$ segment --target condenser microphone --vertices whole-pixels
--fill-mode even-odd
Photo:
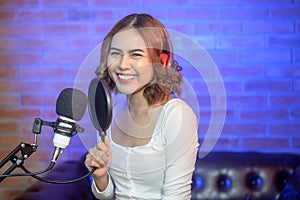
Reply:
[[[88,108],[91,120],[93,125],[97,131],[98,131],[101,138],[103,140],[106,133],[106,130],[110,127],[112,119],[112,101],[110,93],[108,86],[104,80],[99,78],[96,78],[92,79],[89,86],[88,95]]]
[[[59,116],[56,122],[50,122],[44,121],[39,118],[35,119],[32,130],[35,136],[33,144],[20,143],[20,145],[11,152],[5,159],[0,162],[0,168],[5,165],[9,161],[15,161],[4,173],[0,175],[0,182],[5,178],[9,176],[31,176],[39,180],[50,183],[62,184],[73,183],[82,180],[86,178],[93,173],[91,172],[82,177],[73,180],[67,181],[55,181],[42,178],[38,176],[52,169],[56,163],[59,156],[64,148],[67,147],[70,141],[71,137],[80,132],[85,131],[75,122],[81,120],[85,112],[87,104],[87,96],[81,91],[76,89],[70,88],[65,88],[60,94],[57,100],[56,105],[56,112]],[[53,141],[55,148],[51,162],[47,168],[41,171],[32,172],[26,168],[23,164],[25,159],[27,159],[32,153],[36,151],[37,147],[37,135],[41,133],[41,129],[43,125],[52,127],[54,130],[54,136]],[[9,174],[17,167],[21,167],[27,174]],[[21,154],[20,158],[15,154]]]
[[[66,148],[69,144],[71,137],[75,135],[76,133],[85,131],[75,122],[81,120],[85,112],[87,104],[87,96],[81,91],[77,89],[71,88],[65,88],[60,94],[57,100],[56,105],[56,112],[59,117],[56,123],[54,130],[54,134],[53,143],[56,149],[53,155],[52,162],[57,162],[58,157],[61,153],[62,149]]]

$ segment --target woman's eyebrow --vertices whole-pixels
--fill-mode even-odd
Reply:
[[[129,53],[136,52],[140,52],[145,53],[146,51],[142,49],[132,49],[127,52]],[[111,51],[112,50],[116,51],[123,52],[122,50],[115,47],[111,47],[110,50]]]
[[[128,52],[130,53],[138,51],[141,52],[146,52],[142,49],[133,49]]]
[[[113,47],[111,47],[110,50],[114,50],[122,52],[121,51],[121,50],[117,48]]]

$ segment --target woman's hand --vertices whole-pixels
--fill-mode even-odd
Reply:
[[[89,170],[91,170],[95,167],[97,168],[93,174],[94,178],[97,179],[106,179],[107,177],[107,172],[110,166],[111,162],[112,153],[108,137],[106,135],[103,143],[102,141],[101,141],[96,144],[93,148],[91,148],[86,156],[85,165]]]

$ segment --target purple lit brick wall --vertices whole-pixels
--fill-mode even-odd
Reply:
[[[56,120],[55,105],[58,95],[63,88],[74,86],[74,79],[82,62],[92,49],[102,41],[104,34],[122,17],[131,13],[148,13],[160,19],[166,27],[186,34],[204,47],[217,65],[225,85],[227,97],[227,115],[223,130],[214,150],[239,151],[259,151],[300,153],[300,9],[300,0],[176,0],[166,3],[162,1],[134,0],[127,1],[105,0],[0,0],[0,159],[4,158],[21,141],[31,143],[33,138],[31,131],[33,119],[37,117],[51,121]],[[43,132],[39,137],[39,150],[26,161],[26,166],[34,171],[42,169],[47,166],[53,150],[53,131],[48,128],[43,128]],[[210,118],[210,109],[209,94],[203,92],[200,79],[189,73],[188,66],[183,66],[186,74],[198,94],[200,106],[199,137],[202,142]],[[30,178],[7,178],[1,183],[0,199],[12,199],[35,181]],[[75,135],[70,145],[63,153],[60,162],[67,159],[74,159],[86,149],[79,137]],[[87,128],[87,133],[80,138],[86,138],[87,146],[95,143],[93,129],[89,121],[83,121],[81,125]]]

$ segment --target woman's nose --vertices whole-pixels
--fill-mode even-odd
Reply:
[[[119,66],[120,69],[125,70],[132,68],[131,67],[130,63],[130,59],[128,55],[126,55],[126,54],[122,56]]]

